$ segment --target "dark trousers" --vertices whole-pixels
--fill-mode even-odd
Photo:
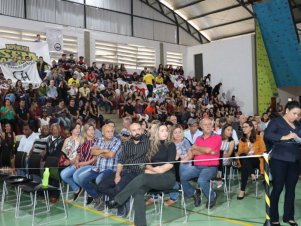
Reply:
[[[120,193],[115,196],[115,200],[118,204],[123,205],[132,195],[134,199],[134,205],[135,217],[134,222],[136,226],[146,225],[146,209],[144,197],[145,193],[153,189],[158,190],[163,190],[172,189],[176,182],[175,175],[171,172],[160,174],[142,174],[134,178]]]
[[[107,170],[110,171],[108,175],[97,185],[97,191],[101,194],[109,196],[109,200],[113,200],[118,193],[131,181],[137,176],[139,175],[134,173],[128,172],[122,172],[121,175],[121,179],[117,185],[115,182],[115,178],[116,172],[109,170]]]
[[[148,93],[147,97],[152,97],[153,89],[153,85],[147,85]]]
[[[248,178],[250,175],[255,173],[255,169],[259,169],[260,162],[258,158],[243,158],[245,159],[240,159],[241,167],[241,191],[245,191],[248,179]],[[246,155],[242,155],[240,156],[244,156]]]
[[[273,185],[273,189],[271,193],[270,200],[271,200],[270,207],[270,212],[271,222],[279,222],[279,213],[278,208],[279,198],[282,191],[285,185],[285,192],[284,209],[283,220],[285,221],[294,220],[294,213],[295,191],[296,185],[298,181],[299,173],[299,168],[300,162],[289,162],[275,159],[271,159],[270,164],[271,172],[273,180],[272,185]]]

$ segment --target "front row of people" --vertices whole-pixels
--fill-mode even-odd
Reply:
[[[194,179],[209,201],[205,206],[211,208],[216,204],[217,196],[215,192],[210,192],[210,180],[217,176],[220,163],[219,156],[228,157],[234,154],[234,142],[231,136],[233,128],[228,124],[224,125],[220,136],[213,132],[213,123],[209,118],[203,118],[200,124],[203,133],[192,145],[184,136],[184,131],[180,125],[175,125],[170,128],[155,121],[150,125],[148,136],[139,123],[132,123],[129,128],[131,135],[131,139],[127,141],[116,136],[114,124],[110,123],[103,126],[101,138],[95,138],[95,125],[87,123],[81,131],[81,125],[76,124],[71,127],[71,136],[67,138],[61,148],[60,165],[65,168],[61,171],[61,178],[70,186],[74,193],[74,200],[76,200],[84,189],[88,194],[87,205],[94,201],[94,207],[98,210],[103,210],[106,203],[110,208],[117,207],[119,215],[124,215],[127,211],[130,197],[134,197],[135,225],[146,225],[146,212],[145,194],[151,190],[169,190],[177,187],[179,180],[182,185],[186,196],[193,197],[195,206],[199,206],[201,201],[199,192],[189,183]],[[246,122],[242,124],[243,136],[240,140],[237,153],[240,157],[239,162],[241,169],[241,189],[236,199],[241,200],[245,197],[245,191],[249,175],[255,181],[254,169],[259,169],[263,174],[263,163],[262,158],[248,158],[254,155],[261,155],[267,150],[262,136],[257,135],[252,122]],[[275,148],[289,147],[291,151],[297,145],[290,139],[300,137],[299,130],[301,126],[295,122],[300,113],[300,104],[290,103],[286,109],[284,120],[272,121],[265,134],[265,139]],[[272,173],[274,173],[275,181],[270,204],[278,205],[280,193],[283,186],[292,185],[289,190],[292,194],[286,196],[285,207],[285,221],[293,225],[297,225],[294,218],[294,192],[297,176],[288,183],[278,180],[284,176],[277,174],[282,166],[278,170],[278,165],[286,163],[287,160],[280,160],[275,153],[272,157]],[[48,154],[57,153],[54,149],[58,146],[55,142],[58,136],[55,126],[52,126],[52,135],[48,138],[46,158]],[[278,220],[279,216],[277,207],[272,206],[273,225],[280,225]],[[165,205],[172,205],[178,198],[178,193],[170,193],[170,199],[165,201]],[[299,165],[300,157],[300,152],[294,151],[294,159]],[[227,166],[231,165],[231,160],[226,159],[221,163]],[[179,179],[176,179],[176,170],[179,175]],[[110,200],[105,200],[105,195]],[[175,162],[181,160],[180,164]],[[283,131],[282,136],[279,131]],[[83,136],[79,136],[82,131]]]

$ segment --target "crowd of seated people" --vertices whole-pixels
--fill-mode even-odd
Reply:
[[[74,194],[74,202],[78,199],[83,190],[88,193],[86,204],[94,203],[96,210],[103,210],[105,205],[118,208],[118,215],[123,216],[127,213],[130,196],[137,200],[134,205],[136,213],[134,222],[138,225],[146,225],[145,212],[145,205],[153,202],[156,196],[145,200],[144,194],[153,189],[162,190],[176,188],[181,182],[186,196],[193,198],[195,206],[201,205],[200,192],[191,184],[191,180],[196,180],[198,185],[208,200],[206,206],[211,208],[216,204],[217,192],[209,192],[209,180],[223,174],[223,166],[230,166],[234,160],[214,161],[208,159],[223,157],[227,158],[235,155],[246,156],[261,154],[266,151],[262,136],[271,116],[270,110],[261,117],[257,115],[248,117],[241,112],[234,95],[227,99],[221,82],[212,87],[210,74],[200,81],[193,78],[185,78],[183,67],[175,68],[161,65],[157,68],[145,68],[139,73],[129,74],[124,65],[118,66],[102,64],[99,69],[94,62],[91,67],[86,65],[83,56],[76,62],[71,54],[68,59],[64,53],[59,61],[48,65],[39,57],[38,71],[42,80],[41,86],[35,90],[30,86],[26,91],[19,80],[14,87],[11,80],[1,81],[7,85],[1,91],[1,124],[3,129],[1,133],[1,167],[14,167],[14,157],[17,151],[23,151],[30,155],[41,155],[41,168],[49,155],[57,157],[62,180],[69,185]],[[244,198],[248,177],[254,179],[254,170],[258,168],[262,174],[262,159],[242,159],[238,163],[242,173],[241,190],[238,195],[239,200]],[[104,117],[109,114],[119,114],[123,119],[122,131],[116,131],[115,122]],[[173,205],[178,199],[178,192],[171,192],[164,205]],[[23,134],[19,144],[16,148],[16,134]],[[156,92],[156,87],[167,87],[168,92],[164,91]],[[59,194],[52,194],[51,201],[55,202]],[[18,170],[18,174],[25,175],[27,170]],[[144,84],[145,89],[137,88],[139,84]],[[182,160],[180,164],[173,161]],[[32,178],[37,181],[42,178]],[[104,200],[105,195],[110,200]]]

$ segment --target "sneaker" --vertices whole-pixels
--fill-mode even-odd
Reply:
[[[209,210],[210,209],[213,208],[215,206],[217,198],[217,193],[215,193],[215,197],[213,201],[212,199],[210,202],[210,205],[208,201],[207,200],[206,207],[207,209],[209,205]]]
[[[165,206],[171,206],[179,200],[175,200],[169,199],[167,200],[165,200],[164,203]]]
[[[197,193],[199,192],[195,192],[193,196],[194,201],[194,205],[195,207],[199,207],[201,204],[201,199],[199,194]]]
[[[82,193],[83,189],[81,187],[77,193],[74,193],[73,201],[79,200],[77,199],[79,198],[81,193]]]
[[[94,199],[92,197],[88,196],[86,200],[86,205],[90,205]]]
[[[105,203],[103,202],[101,202],[95,207],[97,211],[104,211],[105,207]]]

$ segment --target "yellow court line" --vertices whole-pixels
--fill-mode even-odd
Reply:
[[[78,204],[67,201],[64,202],[73,206],[90,212],[96,214],[106,217],[119,222],[122,223],[129,225],[130,225],[134,226],[135,225],[131,222],[127,220],[121,219],[112,215],[104,213],[103,212],[88,208]]]

